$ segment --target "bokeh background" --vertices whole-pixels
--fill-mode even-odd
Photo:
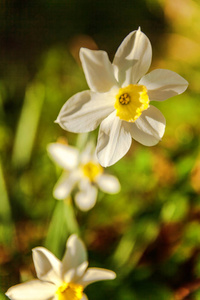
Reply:
[[[80,235],[88,248],[90,265],[113,269],[118,274],[117,279],[111,282],[98,282],[85,289],[89,299],[99,300],[105,297],[110,300],[163,300],[200,299],[200,156],[199,151],[200,129],[200,5],[198,0],[128,0],[124,1],[64,0],[1,0],[0,9],[0,215],[0,300],[6,299],[4,293],[10,286],[35,277],[31,254],[31,248],[41,245],[45,246],[61,259],[66,241],[70,233],[79,231]],[[96,207],[87,213],[78,211],[70,202],[56,201],[52,195],[52,189],[61,171],[49,158],[46,151],[47,144],[60,138],[65,139],[72,145],[80,145],[80,137],[74,134],[65,132],[54,122],[60,109],[67,99],[75,93],[88,88],[80,63],[78,55],[80,47],[106,50],[111,60],[122,39],[131,31],[140,27],[150,40],[153,48],[153,61],[151,69],[164,68],[177,72],[189,81],[189,88],[184,94],[155,105],[163,112],[167,121],[166,132],[162,141],[157,146],[149,148],[133,142],[131,149],[123,159],[106,170],[119,178],[122,188],[120,194],[109,196],[100,191]],[[91,134],[96,138],[98,130]]]

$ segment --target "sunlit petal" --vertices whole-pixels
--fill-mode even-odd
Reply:
[[[146,75],[140,80],[139,84],[144,85],[145,85],[148,91],[148,95],[150,100],[161,101],[163,101],[169,98],[177,95],[182,93],[186,90],[188,86],[188,82],[182,77],[178,74],[172,71],[163,69],[156,69]]]
[[[76,94],[69,99],[64,105],[61,110],[56,121],[60,126],[66,130],[77,133],[82,132],[88,132],[93,130],[97,128],[101,121],[105,118],[114,110],[114,106],[115,98],[108,93],[104,93],[100,94],[89,91],[83,91],[83,92]]]
[[[107,193],[114,194],[119,192],[121,187],[118,179],[115,177],[111,175],[105,174],[103,174],[97,178],[97,183],[100,189],[105,192]]]
[[[56,290],[56,286],[50,283],[39,281],[41,280],[33,280],[28,282],[16,285],[8,289],[6,293],[7,296],[12,300],[50,300],[54,299],[54,294]]]
[[[93,282],[97,281],[106,280],[111,280],[116,278],[116,276],[115,272],[106,269],[98,268],[89,268],[79,282],[79,283],[85,287]]]
[[[160,141],[164,134],[165,130],[165,126],[166,122],[164,117],[160,111],[155,107],[154,106],[150,106],[146,111],[144,111],[140,118],[134,123],[128,123],[129,129],[133,138],[134,139],[140,143],[147,146],[152,146],[156,144]]]
[[[131,32],[123,41],[119,47],[115,55],[113,62],[113,67],[114,65],[116,75],[121,86],[125,87],[126,86],[137,83],[140,78],[147,72],[150,66],[152,57],[152,50],[150,42],[146,35],[142,33],[140,29]]]
[[[130,132],[127,131],[124,125],[126,122],[119,119],[116,115],[116,111],[115,111],[107,117],[101,124],[99,131],[97,146],[96,152],[100,164],[105,167],[109,166],[115,163],[125,155],[129,149],[132,141]]]
[[[49,251],[45,248],[41,247],[37,247],[32,250],[33,252],[33,259],[36,272],[38,278],[41,280],[47,281],[55,284],[58,285],[62,282],[61,275],[61,262]]]
[[[69,238],[67,242],[66,249],[62,262],[62,273],[64,278],[68,280],[75,280],[77,276],[81,277],[85,271],[87,267],[88,263],[87,262],[87,254],[85,246],[81,240],[79,239],[77,235],[73,234]]]
[[[67,270],[63,275],[63,278],[65,282],[73,282],[75,283],[80,280],[81,276],[82,277],[86,270],[88,266],[88,262],[86,261],[84,262],[80,265],[78,267]]]
[[[109,60],[107,53],[104,51],[96,50],[92,50],[84,48],[81,48],[80,53],[80,57],[88,85],[92,91],[103,93],[107,92],[117,85],[117,82],[114,76],[112,65],[110,61]]]

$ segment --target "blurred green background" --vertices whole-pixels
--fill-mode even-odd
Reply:
[[[30,251],[34,246],[44,245],[61,259],[64,249],[66,240],[69,234],[78,230],[88,249],[90,265],[113,269],[117,274],[117,279],[111,282],[102,282],[91,285],[86,290],[89,299],[99,300],[105,297],[110,300],[163,300],[200,299],[200,156],[199,152],[200,130],[199,118],[200,114],[200,5],[198,0],[128,0],[124,1],[64,0],[1,0],[0,9],[0,215],[0,299],[5,299],[4,292],[11,286],[20,282],[31,279],[35,275]],[[189,81],[189,88],[184,94],[160,103],[154,103],[164,114],[167,121],[166,132],[161,143],[154,147],[148,148],[134,142],[128,154],[116,164],[106,170],[118,177],[123,188],[118,195],[106,195],[100,192],[97,205],[87,213],[79,212],[72,204],[56,201],[52,195],[52,189],[60,173],[47,155],[46,145],[64,136],[72,146],[77,143],[77,135],[65,132],[54,122],[60,109],[67,99],[75,93],[84,90],[87,86],[78,56],[79,50],[82,46],[92,49],[102,49],[107,51],[111,60],[122,39],[131,31],[140,27],[150,40],[153,48],[153,61],[151,69],[164,68],[177,72]],[[90,135],[98,136],[96,131]]]

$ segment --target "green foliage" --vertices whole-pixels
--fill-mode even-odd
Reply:
[[[183,1],[184,9],[180,6],[176,11],[171,1],[150,0],[146,1],[118,1],[117,5],[108,1],[103,6],[101,1],[94,5],[91,1],[50,1],[42,0],[31,6],[27,0],[20,9],[11,2],[0,11],[0,33],[5,45],[1,46],[0,55],[4,62],[1,67],[0,90],[0,262],[0,300],[5,299],[4,292],[12,285],[19,283],[20,279],[33,277],[31,270],[31,249],[36,246],[43,245],[61,258],[69,235],[74,232],[79,233],[88,248],[90,265],[113,269],[117,274],[117,279],[112,282],[96,283],[85,289],[89,299],[99,300],[103,298],[121,300],[163,300],[200,299],[199,285],[200,273],[200,160],[199,153],[200,131],[199,80],[200,76],[198,35],[200,26],[198,14],[200,10],[198,1]],[[190,88],[186,93],[163,102],[152,103],[163,112],[167,121],[166,132],[161,142],[156,146],[148,148],[134,142],[128,154],[113,166],[105,170],[119,177],[122,188],[118,195],[107,195],[100,191],[96,207],[86,213],[78,211],[75,207],[72,198],[65,202],[55,200],[52,195],[53,188],[60,174],[60,170],[55,167],[47,155],[46,148],[47,144],[63,137],[72,145],[76,145],[81,149],[88,138],[88,134],[78,136],[64,131],[54,122],[60,109],[66,100],[74,94],[88,88],[78,60],[78,49],[82,46],[97,49],[93,39],[99,44],[100,49],[108,50],[111,57],[120,41],[129,31],[136,29],[138,25],[142,25],[142,30],[150,36],[154,52],[153,68],[167,68],[178,72],[190,81]],[[13,18],[4,19],[9,9],[14,13]],[[96,140],[97,130],[90,135]],[[184,288],[188,291],[187,296],[182,295]]]

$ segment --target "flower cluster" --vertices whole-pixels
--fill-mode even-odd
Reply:
[[[98,188],[107,193],[113,194],[119,192],[120,184],[117,178],[104,172],[103,167],[111,166],[121,159],[128,151],[133,139],[147,146],[153,146],[161,140],[164,134],[166,122],[162,113],[155,107],[150,105],[150,101],[163,101],[173,96],[183,93],[188,85],[187,81],[179,75],[172,71],[163,69],[154,70],[147,74],[151,63],[152,55],[152,49],[149,39],[139,29],[128,34],[119,47],[111,64],[109,60],[107,53],[103,51],[94,51],[84,48],[80,49],[80,57],[87,82],[90,89],[79,93],[71,97],[63,106],[56,121],[65,130],[77,133],[89,132],[95,129],[100,125],[96,149],[96,153],[90,143],[81,153],[77,148],[62,143],[52,143],[48,145],[47,150],[50,157],[64,170],[53,191],[54,197],[59,200],[67,198],[74,192],[74,200],[79,209],[86,211],[94,207],[97,199]],[[88,268],[87,255],[84,243],[73,233],[68,239],[64,256],[62,261],[58,260],[53,254],[43,247],[33,248],[33,259],[38,279],[11,287],[6,294],[11,300],[86,300],[87,296],[83,292],[86,286],[95,281],[115,278],[116,274],[112,271],[98,268]]]

